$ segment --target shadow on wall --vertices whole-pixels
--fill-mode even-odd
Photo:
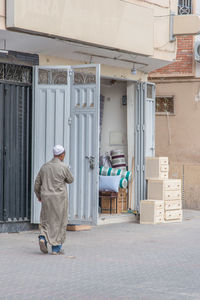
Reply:
[[[169,178],[177,179],[181,178],[182,180],[182,192],[183,208],[188,209],[200,209],[200,164],[183,163],[171,162],[170,163],[169,174]]]

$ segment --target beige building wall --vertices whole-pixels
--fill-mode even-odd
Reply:
[[[19,30],[45,34],[96,45],[100,45],[148,55],[153,55],[153,14],[152,9],[144,7],[140,5],[132,5],[127,2],[112,0],[83,0],[36,0],[32,1],[22,0],[7,0],[7,19],[6,23],[8,28],[18,28]],[[140,39],[140,34],[147,37],[144,39]],[[129,31],[131,26],[131,32]]]
[[[170,164],[169,167],[169,174],[170,178],[182,178],[182,192],[183,208],[196,209],[200,209],[200,130],[200,82],[196,79],[189,79],[183,80],[179,78],[178,80],[173,82],[167,81],[164,83],[157,83],[156,87],[157,89],[157,96],[174,96],[175,106],[175,114],[170,116],[162,115],[156,115],[156,156],[168,156]]]
[[[175,57],[176,47],[176,42],[169,42],[169,36],[170,28],[169,24],[170,20],[169,16],[171,11],[177,12],[177,0],[148,0],[131,0],[127,1],[123,0],[119,1],[113,0],[56,0],[36,0],[32,1],[22,0],[7,0],[7,28],[29,33],[61,37],[62,38],[85,42],[91,44],[129,51],[138,54],[142,54],[156,58],[172,61]]]
[[[174,96],[175,106],[175,115],[156,115],[156,156],[169,156],[170,160],[175,162],[190,163],[200,163],[200,109],[199,92],[200,94],[200,82],[197,80],[178,80],[180,81],[170,83],[166,81],[163,83],[156,84],[157,96]]]
[[[0,30],[3,30],[1,29],[5,30],[5,13],[6,15],[5,6],[5,0],[0,0]]]

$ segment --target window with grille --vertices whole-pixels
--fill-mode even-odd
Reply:
[[[156,113],[159,114],[174,114],[174,97],[172,96],[159,96],[157,97],[156,98]]]
[[[192,14],[192,0],[179,0],[178,3],[178,13],[179,15],[183,15]]]

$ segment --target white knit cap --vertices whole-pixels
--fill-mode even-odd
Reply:
[[[56,156],[58,156],[62,154],[65,150],[63,146],[59,145],[55,145],[53,149],[53,154]]]

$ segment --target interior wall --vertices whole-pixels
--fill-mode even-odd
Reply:
[[[127,146],[127,105],[122,105],[122,96],[127,95],[127,82],[111,80],[109,79],[102,79],[101,82],[101,93],[104,97],[104,110],[103,117],[102,132],[100,150],[100,155],[104,154],[114,149],[122,149],[125,154],[127,163],[128,163],[127,158],[128,151]]]

